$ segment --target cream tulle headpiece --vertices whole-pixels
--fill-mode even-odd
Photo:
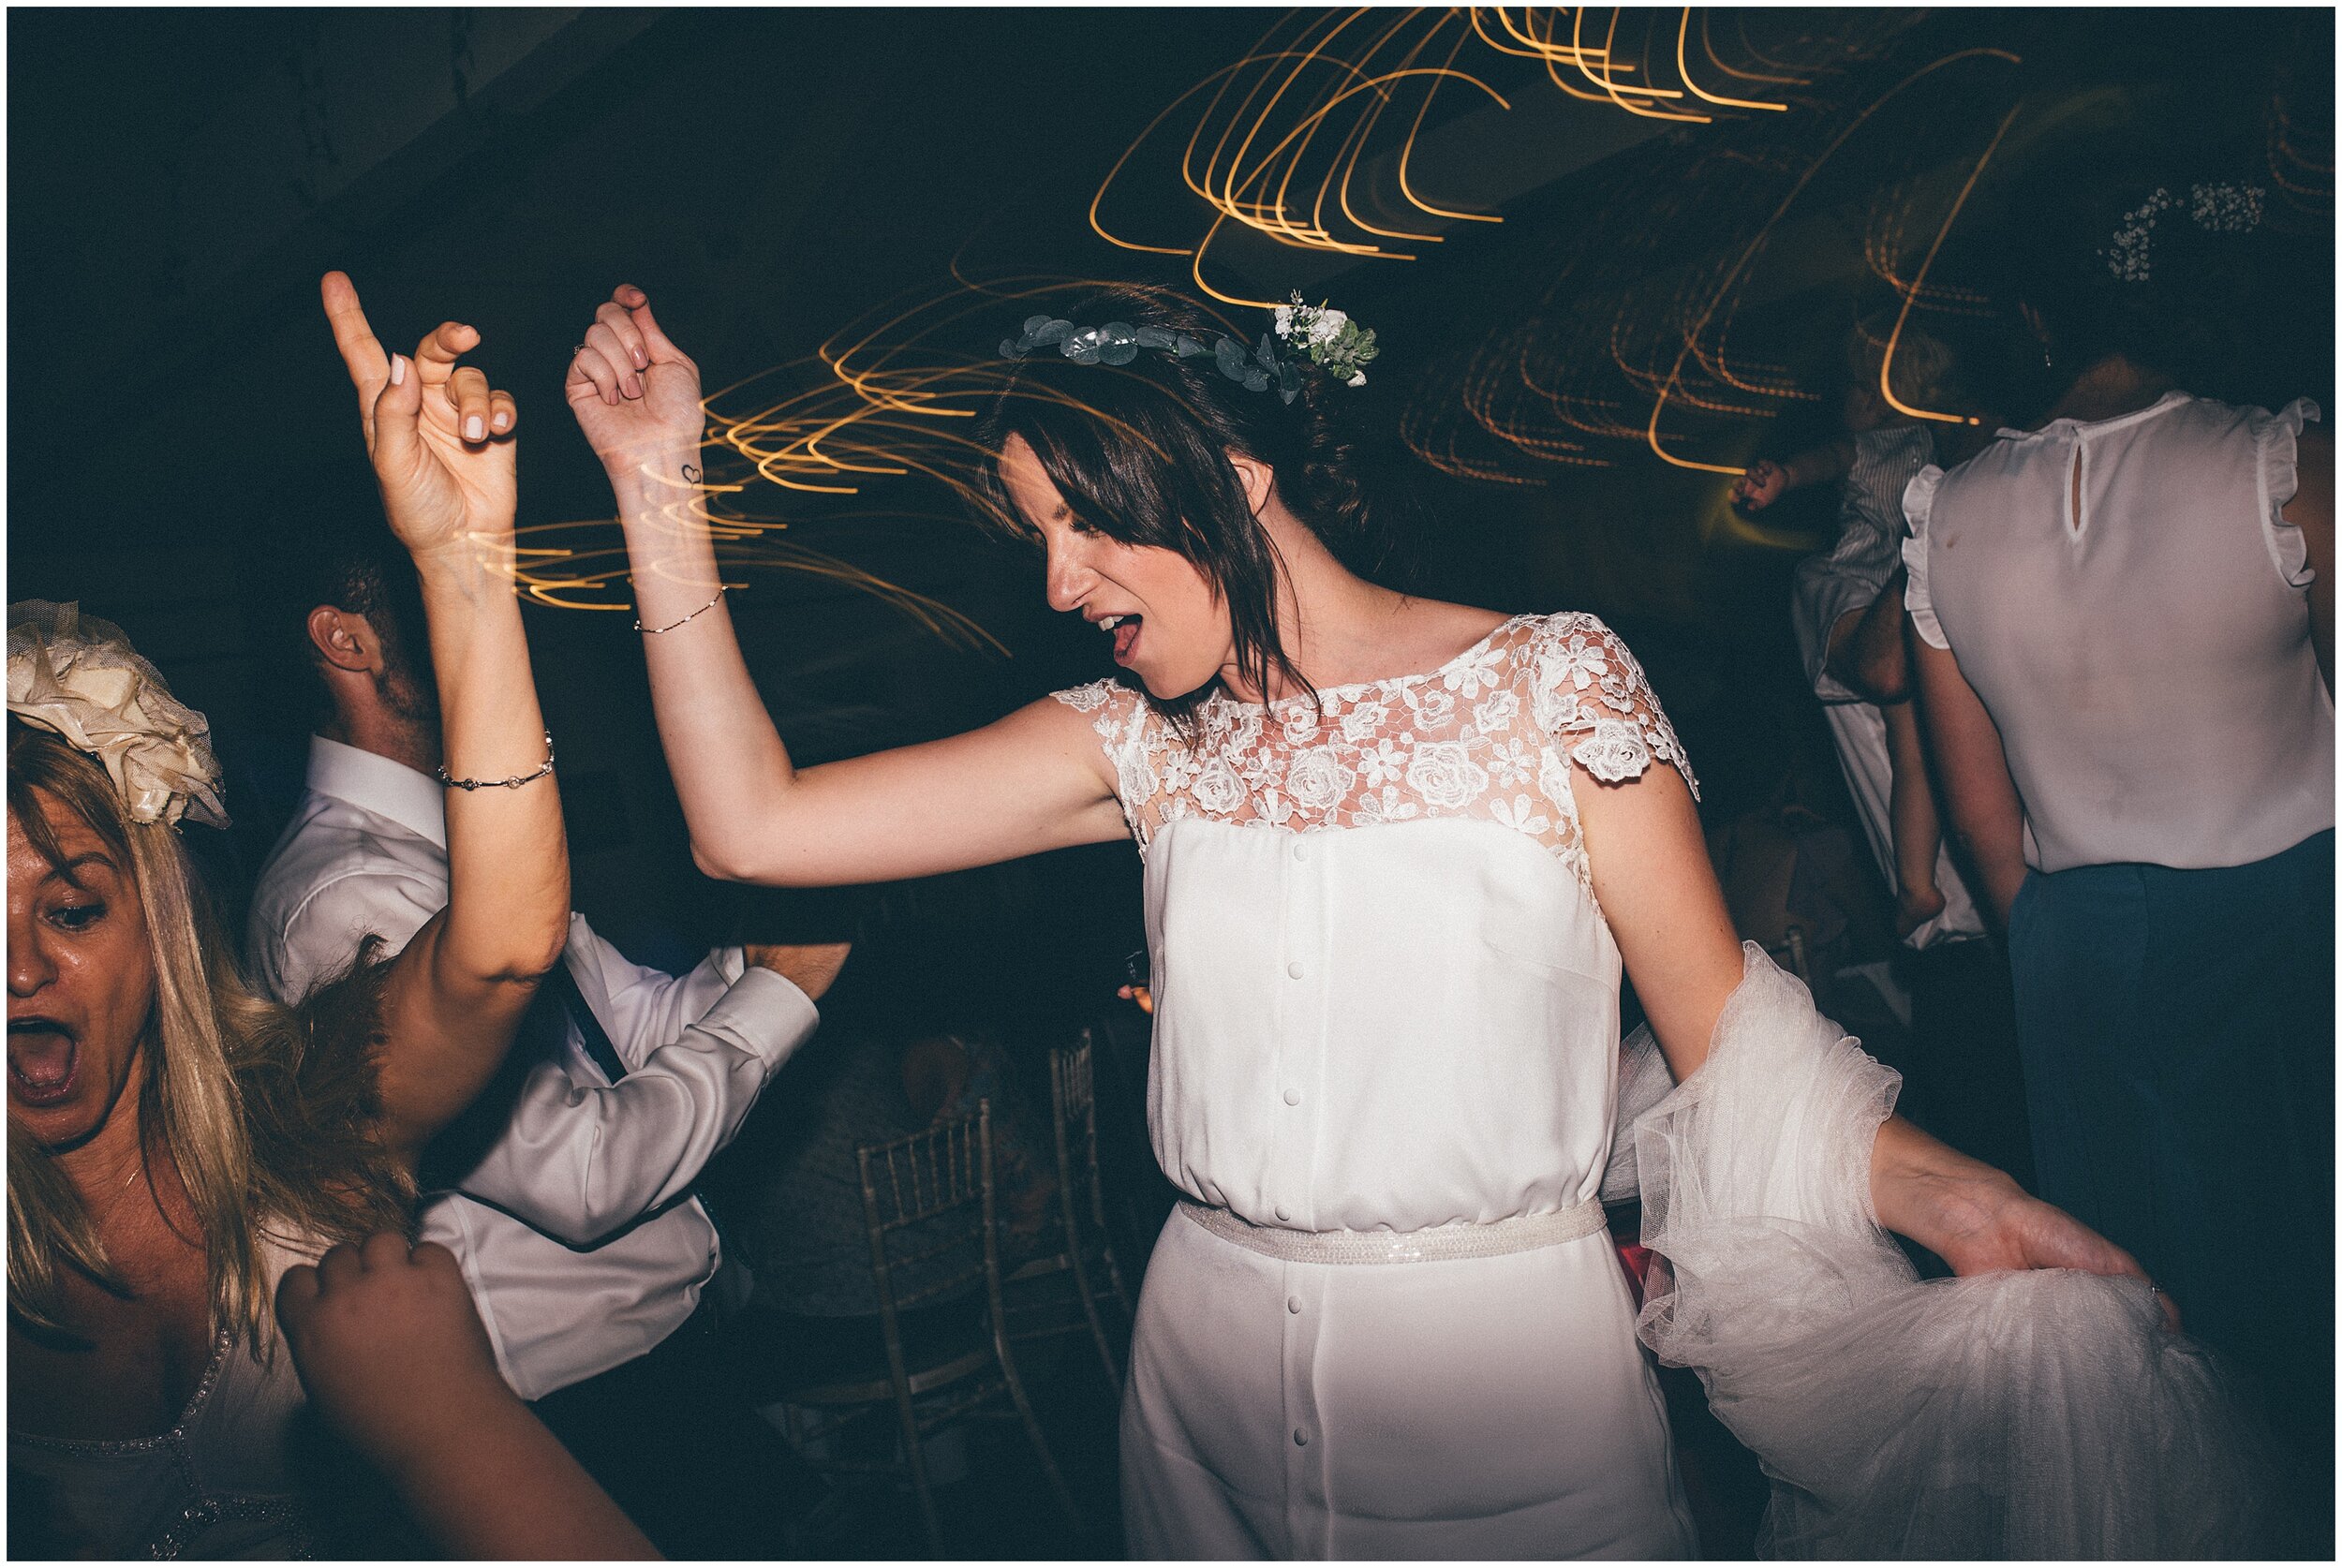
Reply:
[[[156,667],[135,652],[119,628],[107,621],[80,615],[78,605],[30,599],[9,606],[7,639],[7,710],[27,722],[53,732],[101,761],[136,821],[177,823],[184,815],[216,829],[230,825],[220,797],[221,771],[210,746],[206,717],[176,701]]]

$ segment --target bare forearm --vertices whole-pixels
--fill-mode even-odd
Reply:
[[[1873,1149],[1871,1195],[1880,1224],[1942,1255],[1954,1251],[1956,1238],[1986,1221],[1990,1206],[2018,1191],[2013,1180],[1994,1167],[1958,1152],[1897,1115],[1882,1123]]]
[[[660,733],[702,868],[721,876],[737,870],[796,773],[744,661],[729,614],[709,529],[699,514],[704,504],[698,449],[683,446],[610,468],[625,529],[639,615],[645,629],[671,628],[643,637]]]
[[[388,1468],[401,1499],[432,1539],[453,1558],[490,1561],[650,1560],[660,1553],[538,1418],[506,1391],[501,1397],[484,1396],[446,1426],[445,1441],[421,1444]]]
[[[477,981],[535,980],[556,959],[568,934],[569,876],[558,793],[549,777],[516,787],[445,790],[450,880],[449,915],[437,941],[435,963],[451,974]],[[445,765],[451,777],[496,780],[535,775],[546,759],[545,729],[533,684],[527,645],[512,587],[511,544],[475,540],[416,560],[437,680]]]

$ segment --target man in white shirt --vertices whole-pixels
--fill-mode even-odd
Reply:
[[[504,1077],[425,1161],[453,1191],[425,1199],[420,1231],[458,1256],[505,1379],[530,1401],[573,1390],[541,1410],[578,1454],[657,1539],[682,1465],[672,1437],[728,1427],[720,1413],[671,1408],[712,1387],[712,1315],[697,1309],[722,1259],[717,1228],[691,1189],[705,1162],[734,1135],[767,1080],[819,1023],[814,1004],[843,965],[846,946],[719,949],[681,978],[632,964],[573,913],[564,966],[552,973]],[[259,878],[249,916],[249,965],[264,991],[289,1001],[352,963],[369,935],[395,953],[446,901],[448,887],[437,720],[428,704],[427,645],[398,607],[406,584],[400,564],[356,538],[318,551],[304,630],[332,714],[311,744],[306,792]],[[664,1547],[706,1556],[711,1540],[670,1537]],[[572,1408],[585,1430],[565,1431],[559,1413]],[[645,1399],[671,1409],[635,1412]]]

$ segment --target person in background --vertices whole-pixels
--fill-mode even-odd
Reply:
[[[1759,511],[1787,488],[1824,474],[1840,484],[1839,533],[1830,549],[1801,561],[1792,582],[1791,616],[1809,686],[1821,703],[1849,796],[1894,903],[1904,958],[1868,972],[1891,1003],[1906,1003],[1913,1047],[1906,1061],[1906,1112],[1950,1141],[2026,1180],[2030,1165],[2005,962],[1985,939],[1984,916],[1946,846],[1905,668],[1903,630],[1903,493],[1912,476],[1937,458],[1940,444],[1973,445],[1970,427],[1920,421],[1897,413],[1880,389],[1895,314],[1884,311],[1860,319],[1847,344],[1845,437],[1782,465],[1755,464],[1734,492],[1742,510]],[[1940,411],[1963,401],[1949,350],[1938,338],[1907,326],[1894,337],[1891,375],[1904,405]]]
[[[1810,682],[1825,709],[1850,791],[1897,904],[1897,932],[1916,949],[1982,934],[1981,920],[1945,851],[1919,731],[1901,670],[1901,495],[1910,477],[1936,457],[1936,437],[1930,423],[1898,412],[1881,391],[1890,336],[1894,333],[1893,376],[1903,404],[1940,410],[1949,396],[1950,355],[1935,338],[1906,326],[1898,335],[1892,312],[1860,319],[1848,342],[1843,437],[1781,463],[1759,459],[1734,485],[1734,503],[1749,513],[1760,512],[1790,490],[1825,482],[1840,484],[1839,534],[1831,548],[1801,563],[1795,580],[1792,615]]]
[[[456,777],[529,781],[456,793],[447,806],[444,896],[394,960],[353,946],[328,983],[289,1012],[247,990],[189,862],[178,823],[226,824],[205,718],[180,704],[115,628],[46,602],[12,607],[8,638],[9,1471],[12,1550],[88,1557],[374,1555],[389,1545],[364,1483],[316,1443],[272,1306],[281,1274],[331,1246],[405,1224],[421,1152],[490,1079],[566,935],[568,861],[551,757],[512,592],[515,404],[459,360],[480,334],[453,322],[433,330],[410,357],[385,354],[339,274],[334,314],[387,516],[415,565],[435,670],[438,746]]]
[[[288,1268],[276,1292],[276,1313],[304,1389],[315,1408],[384,1475],[435,1545],[454,1560],[649,1560],[659,1555],[644,1535],[504,1382],[456,1259],[435,1242],[412,1246],[403,1232],[388,1231],[331,1248],[315,1265]]]
[[[2289,308],[2261,255],[2269,192],[2250,177],[2111,176],[2101,157],[2049,164],[2018,189],[1994,244],[2012,333],[2039,363],[2040,416],[1949,471],[1927,466],[1908,486],[1907,600],[1921,701],[1955,831],[1966,845],[1992,917],[2006,927],[2040,1191],[2131,1251],[2178,1301],[2191,1331],[2252,1372],[2302,1457],[2310,1555],[2332,1551],[2334,958],[2333,451],[2315,404],[2299,398],[2274,413],[2195,394]],[[2289,1256],[2281,1280],[2257,1261],[2273,1243]]]
[[[846,946],[720,949],[683,978],[633,965],[572,912],[564,956],[501,1079],[432,1150],[421,1231],[460,1258],[506,1377],[661,1544],[688,1556],[747,1548],[781,1527],[716,1503],[712,1490],[769,1436],[725,1394],[715,1358],[715,1303],[702,1294],[722,1261],[719,1233],[692,1189],[706,1161],[734,1133],[766,1083],[819,1022],[814,1003],[844,963]],[[256,982],[276,998],[294,1001],[347,964],[370,937],[398,951],[448,898],[441,753],[422,644],[401,609],[413,603],[412,578],[368,536],[317,553],[321,570],[303,623],[327,715],[311,746],[307,792],[256,882],[247,947]],[[325,284],[330,310],[348,288],[334,274]]]

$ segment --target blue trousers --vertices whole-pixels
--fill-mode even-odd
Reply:
[[[2152,865],[2105,865],[2028,876],[2013,906],[2008,939],[2039,1193],[2129,1250],[2179,1304],[2190,1334],[2230,1355],[2258,1384],[2281,1432],[2306,1442],[2319,1432],[2331,1454],[2334,1334],[2335,834],[2329,829],[2268,860],[2229,868],[2182,870]]]

